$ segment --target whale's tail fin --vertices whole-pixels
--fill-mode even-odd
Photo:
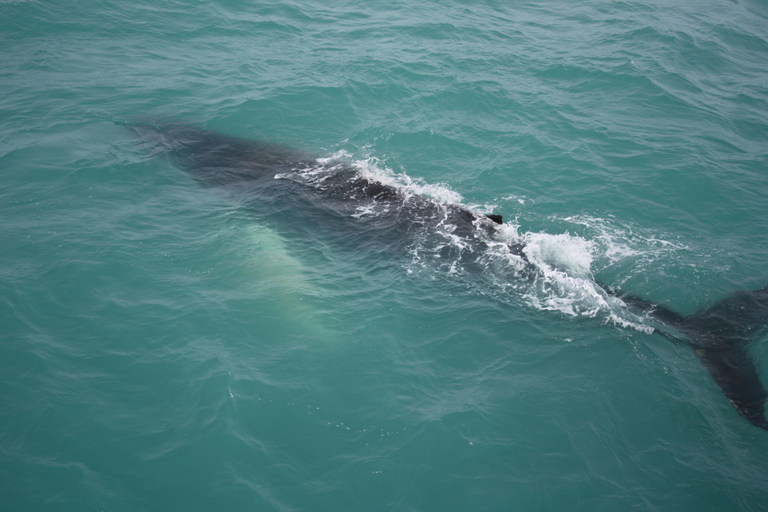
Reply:
[[[738,292],[689,316],[681,315],[661,306],[654,305],[649,308],[650,303],[639,298],[628,296],[621,297],[631,306],[642,306],[656,319],[676,329],[694,349],[695,353],[739,414],[753,425],[768,431],[768,421],[765,416],[765,405],[768,395],[761,381],[754,360],[747,350],[747,345],[766,331],[768,324],[768,287],[759,290]],[[676,340],[681,336],[666,334]]]
[[[759,290],[738,292],[697,313],[685,318],[682,327],[687,333],[699,358],[739,414],[754,425],[768,431],[768,421],[765,417],[765,404],[768,394],[760,380],[758,371],[752,358],[746,348],[749,343],[765,332],[768,321],[768,287]]]
[[[767,393],[761,382],[753,360],[743,345],[721,349],[697,348],[696,352],[702,362],[738,413],[753,425],[768,431],[768,421],[765,416],[765,404]]]

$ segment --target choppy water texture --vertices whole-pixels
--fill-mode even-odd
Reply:
[[[738,416],[689,347],[672,343],[641,319],[621,319],[602,300],[596,283],[629,291],[687,315],[736,291],[768,285],[768,9],[758,1],[648,2],[279,2],[0,1],[0,510],[410,510],[414,511],[517,510],[764,510],[768,493],[768,435]],[[269,198],[260,207],[195,182],[165,150],[137,136],[130,123],[169,119],[244,138],[267,140],[354,165],[361,173],[442,202],[504,215],[506,236],[527,242],[541,271],[533,281],[500,279],[500,272],[469,274],[440,260],[438,247],[412,244],[397,253],[380,249],[374,232],[365,243],[320,210],[297,215]],[[765,334],[749,346],[767,382],[768,349]]]

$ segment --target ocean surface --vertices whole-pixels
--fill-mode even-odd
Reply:
[[[671,342],[648,317],[628,315],[604,289],[620,289],[685,315],[737,292],[768,286],[768,5],[759,0],[527,2],[499,1],[148,1],[0,0],[0,511],[764,511],[768,505],[768,434],[739,417],[689,345]],[[317,162],[344,161],[366,177],[435,201],[505,217],[499,237],[523,241],[536,270],[532,278],[501,271],[489,255],[480,272],[466,272],[417,240],[398,251],[383,250],[375,233],[357,233],[354,218],[340,219],[268,197],[249,202],[201,185],[162,147],[137,134],[137,124],[179,122],[237,138],[267,141],[311,154]],[[748,348],[768,384],[768,337],[762,333]]]

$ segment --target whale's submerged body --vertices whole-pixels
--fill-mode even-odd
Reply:
[[[357,167],[341,160],[321,159],[274,144],[231,137],[179,123],[145,123],[134,127],[147,142],[167,153],[195,179],[207,187],[219,188],[237,196],[278,205],[270,210],[273,214],[290,217],[302,215],[295,209],[312,208],[321,211],[330,226],[329,233],[352,230],[373,237],[388,251],[399,252],[418,246],[422,251],[431,252],[452,270],[459,268],[464,272],[481,271],[502,259],[516,278],[527,276],[533,279],[540,270],[534,263],[523,238],[498,236],[503,229],[500,216],[480,214],[460,205],[433,199],[365,174]],[[629,317],[650,319],[666,337],[689,344],[705,367],[741,416],[757,427],[768,430],[765,409],[767,394],[754,363],[745,347],[768,326],[768,289],[738,292],[692,315],[684,316],[634,296],[617,293],[594,284],[596,295],[627,312]]]

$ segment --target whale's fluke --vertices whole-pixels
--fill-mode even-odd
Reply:
[[[765,417],[765,404],[768,394],[760,380],[757,369],[752,358],[746,349],[747,345],[757,337],[764,333],[768,324],[768,287],[753,291],[740,291],[684,319],[681,328],[688,333],[696,353],[713,378],[741,416],[757,427],[768,430],[768,422]]]
[[[768,421],[765,416],[765,404],[768,395],[761,381],[753,359],[747,349],[748,345],[768,329],[768,287],[758,290],[737,292],[689,316],[681,315],[663,306],[658,305],[632,295],[621,295],[622,300],[635,309],[640,310],[662,323],[661,332],[675,341],[683,342],[691,346],[701,362],[740,415],[756,426],[768,431]],[[673,328],[665,331],[664,326]]]

